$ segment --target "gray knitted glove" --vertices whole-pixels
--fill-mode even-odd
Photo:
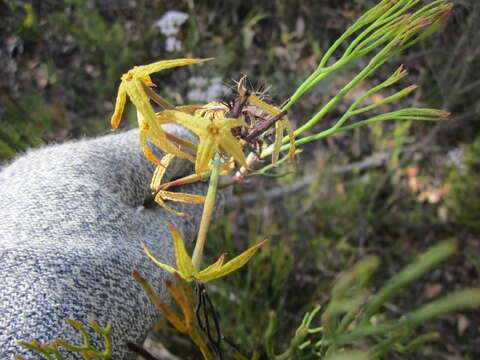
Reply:
[[[154,167],[143,155],[138,143],[138,131],[133,131],[33,150],[1,170],[0,178],[0,359],[12,359],[14,354],[21,354],[27,359],[36,359],[41,357],[16,345],[18,340],[48,342],[60,337],[75,344],[82,344],[78,332],[66,324],[66,319],[74,319],[86,323],[95,319],[102,327],[109,321],[113,322],[114,359],[130,359],[134,357],[126,348],[126,342],[141,344],[159,314],[130,274],[137,269],[163,297],[167,298],[164,282],[168,275],[149,260],[139,244],[143,241],[156,257],[165,263],[174,265],[173,242],[166,224],[168,221],[181,230],[186,241],[193,238],[202,206],[176,203],[170,204],[177,210],[188,213],[192,217],[178,217],[167,212],[160,207],[146,208],[142,206],[150,193],[149,184]],[[167,173],[165,181],[185,175],[192,171],[186,161],[178,160]],[[192,193],[205,192],[205,184],[186,185],[181,191]],[[170,126],[168,132],[194,140],[178,127]]]

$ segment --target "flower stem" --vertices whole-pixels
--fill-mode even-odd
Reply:
[[[193,254],[192,259],[193,264],[198,271],[200,268],[203,256],[203,251],[206,241],[207,234],[212,215],[214,208],[216,195],[219,176],[220,156],[217,152],[213,160],[213,168],[210,177],[209,187],[207,193],[206,199],[204,205],[201,221],[196,243]]]

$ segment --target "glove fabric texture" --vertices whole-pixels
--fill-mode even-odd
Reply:
[[[144,157],[139,145],[137,129],[94,139],[77,141],[30,151],[2,169],[0,177],[0,359],[13,359],[16,353],[28,359],[43,359],[40,355],[18,346],[16,341],[23,340],[29,342],[34,339],[42,343],[50,342],[59,337],[77,345],[82,344],[80,334],[66,323],[67,318],[87,323],[94,320],[103,328],[109,320],[113,322],[113,359],[134,359],[135,355],[128,351],[125,343],[130,342],[141,345],[147,333],[160,314],[132,277],[132,270],[138,270],[157,291],[161,298],[168,300],[164,279],[172,279],[169,274],[155,265],[145,254],[140,245],[142,241],[160,261],[175,266],[172,237],[166,223],[171,223],[181,231],[187,244],[194,240],[203,205],[169,203],[173,208],[191,215],[187,217],[176,216],[158,206],[148,207],[142,206],[150,195],[149,184],[155,166]],[[192,173],[192,165],[185,160],[175,159],[167,171],[164,182]],[[167,125],[166,131],[195,142],[192,135],[181,127]],[[180,191],[199,194],[206,193],[206,185],[197,183],[181,187]],[[99,349],[104,340],[94,335],[93,342]],[[81,359],[80,355],[68,353],[69,358]]]

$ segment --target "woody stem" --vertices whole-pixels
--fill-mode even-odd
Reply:
[[[193,266],[198,270],[200,270],[201,262],[202,262],[204,246],[205,246],[208,229],[211,219],[214,208],[216,195],[219,176],[220,156],[217,152],[213,160],[213,168],[210,177],[209,187],[207,193],[205,201],[201,220],[198,234],[192,258]]]
[[[266,131],[272,126],[279,120],[287,114],[287,110],[284,110],[271,118],[261,123],[255,128],[250,132],[246,138],[247,141],[250,141],[262,134],[262,133]]]

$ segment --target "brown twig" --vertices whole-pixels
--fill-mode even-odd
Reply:
[[[275,200],[297,193],[307,187],[319,177],[318,173],[307,175],[296,182],[288,186],[280,186],[264,191],[253,192],[240,196],[233,197],[229,202],[228,206],[233,208],[248,205],[263,200],[269,200],[270,203]],[[373,155],[361,161],[333,168],[328,174],[339,175],[354,171],[365,170],[381,166],[385,163],[391,155],[392,151],[387,151]],[[442,153],[451,150],[450,148],[445,148],[433,146],[431,147],[416,147],[416,145],[404,148],[401,152],[410,155],[413,150],[413,152],[434,153]],[[326,174],[321,175],[326,177]]]
[[[285,110],[271,118],[265,121],[254,127],[253,131],[251,131],[245,139],[248,143],[249,142],[267,130],[272,126],[279,120],[287,114],[287,110]]]
[[[247,89],[244,95],[240,97],[239,101],[235,102],[235,104],[232,110],[229,115],[229,117],[234,118],[238,118],[238,117],[241,113],[244,107],[247,102],[250,95],[250,93]]]

